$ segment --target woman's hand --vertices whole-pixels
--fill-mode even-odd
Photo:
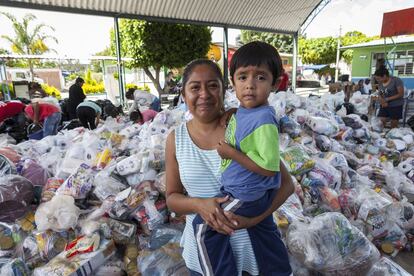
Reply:
[[[388,106],[388,102],[386,101],[384,97],[379,97],[379,99],[381,107],[386,108]]]
[[[234,225],[228,220],[224,214],[224,212],[220,206],[220,205],[228,200],[228,196],[219,198],[219,197],[212,198],[200,199],[200,201],[197,213],[202,217],[206,224],[207,224],[211,227],[218,232],[222,234],[229,235],[233,234],[235,225]]]
[[[234,213],[227,211],[225,211],[224,214],[226,217],[233,225],[232,227],[234,230],[245,229],[255,226],[257,224],[262,220],[260,216],[250,218],[234,214]]]
[[[234,156],[233,153],[235,149],[227,143],[226,142],[222,140],[222,142],[221,140],[217,146],[217,151],[221,158],[224,159],[233,159],[232,157]]]

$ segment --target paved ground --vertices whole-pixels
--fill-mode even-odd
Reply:
[[[412,252],[400,252],[393,260],[406,270],[408,272],[413,275],[414,275],[414,253]]]

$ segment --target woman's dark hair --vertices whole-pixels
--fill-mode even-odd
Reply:
[[[143,118],[142,114],[139,110],[135,110],[131,112],[129,116],[130,120],[131,121],[135,123],[138,119],[142,120]]]
[[[230,75],[234,84],[234,74],[237,69],[241,67],[256,66],[266,65],[272,74],[273,78],[272,85],[276,84],[277,80],[278,80],[282,73],[282,62],[279,54],[277,50],[272,46],[264,42],[257,41],[253,41],[240,47],[234,54],[231,61],[230,66]]]
[[[75,83],[80,84],[81,83],[85,83],[84,79],[80,77],[77,77],[75,81]]]
[[[387,77],[389,76],[389,72],[387,68],[384,66],[379,66],[381,67],[377,69],[374,74],[375,76],[382,77],[387,76]]]
[[[191,74],[193,71],[195,67],[202,65],[206,65],[210,67],[215,73],[219,79],[221,84],[222,84],[223,90],[223,97],[224,95],[224,83],[223,78],[220,67],[214,62],[210,60],[206,59],[196,59],[187,64],[184,70],[182,78],[182,91],[184,94],[185,88],[185,87],[189,79]]]

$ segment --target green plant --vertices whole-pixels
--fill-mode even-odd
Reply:
[[[70,81],[75,80],[78,76],[78,74],[72,73],[65,78],[67,80],[65,81]]]
[[[141,90],[145,91],[150,92],[150,87],[146,84],[143,85],[145,86],[139,86],[135,84],[131,83],[127,83],[129,84],[126,84],[125,91],[126,91],[131,88],[133,88],[137,90]]]
[[[13,99],[15,96],[13,88],[13,85],[11,83],[7,84],[3,83],[0,83],[0,91],[3,96],[7,93],[7,87],[9,92],[10,92],[10,95]]]
[[[56,98],[60,100],[61,98],[61,94],[59,90],[55,87],[54,86],[50,86],[47,84],[41,84],[42,88],[48,95]]]
[[[106,92],[105,91],[104,83],[102,81],[101,83],[91,84],[85,83],[82,87],[83,90],[85,94],[93,94]]]
[[[274,46],[279,52],[286,53],[293,53],[293,37],[290,35],[279,34],[262,32],[246,30],[242,30],[240,37],[240,42],[244,44],[254,41],[262,41],[270,44]]]
[[[205,57],[210,47],[211,39],[211,32],[209,28],[204,26],[155,22],[124,19],[121,19],[119,24],[122,51],[126,56],[130,57],[134,60],[125,64],[130,68],[142,68],[146,74],[152,81],[159,94],[165,93],[160,84],[160,71],[162,67],[171,68],[181,68],[193,59]],[[112,29],[111,36],[111,51],[115,54],[115,44],[114,33]],[[150,71],[151,67],[155,71]]]
[[[32,14],[26,14],[23,18],[21,23],[16,18],[16,17],[9,13],[1,12],[0,14],[6,16],[10,20],[12,24],[12,28],[16,36],[12,37],[5,35],[0,36],[11,44],[11,48],[14,53],[31,55],[36,54],[41,54],[52,51],[57,52],[46,45],[46,40],[52,40],[58,43],[57,39],[53,36],[43,33],[44,28],[48,28],[54,32],[54,28],[48,25],[42,23],[31,27],[31,23],[37,18]],[[33,61],[30,59],[28,59],[28,65],[30,69],[31,75],[33,80],[34,76],[33,65]]]

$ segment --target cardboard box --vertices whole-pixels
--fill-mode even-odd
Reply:
[[[66,251],[62,252],[50,261],[44,266],[35,269],[33,275],[36,276],[42,276],[46,275],[51,276],[86,276],[90,275],[100,266],[114,254],[116,250],[115,243],[111,240],[102,240],[98,250],[94,252],[83,254],[76,255],[71,258],[66,258]]]

